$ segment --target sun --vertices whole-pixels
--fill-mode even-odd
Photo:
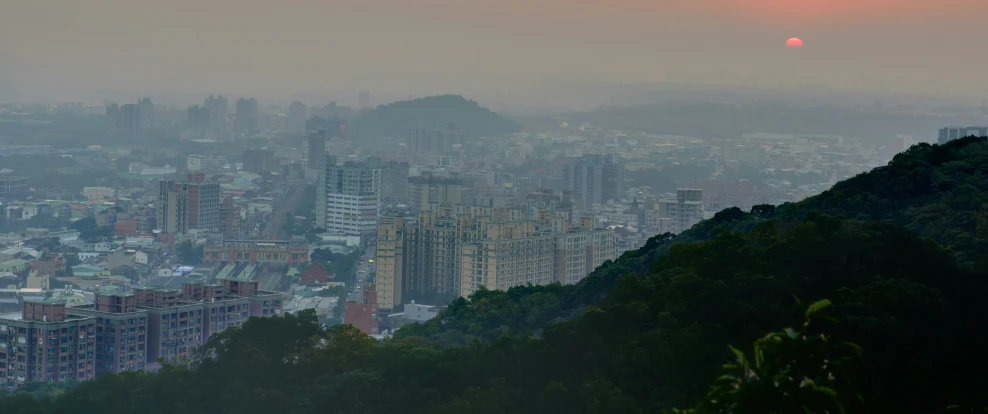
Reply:
[[[802,40],[796,37],[793,37],[788,39],[785,43],[786,47],[791,48],[802,48],[804,44]]]

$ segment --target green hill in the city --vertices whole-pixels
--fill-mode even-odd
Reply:
[[[481,106],[476,102],[457,95],[443,95],[396,102],[379,106],[371,111],[359,115],[348,123],[348,134],[359,139],[404,138],[409,128],[425,128],[444,129],[450,124],[454,124],[468,137],[481,137],[496,136],[521,131],[521,126]]]

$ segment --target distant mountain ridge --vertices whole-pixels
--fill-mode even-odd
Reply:
[[[353,137],[360,139],[403,138],[409,128],[444,128],[449,124],[455,124],[468,137],[478,137],[495,136],[518,132],[522,130],[521,126],[482,106],[476,102],[457,95],[441,95],[391,103],[379,106],[373,110],[359,115],[348,123],[348,133]]]

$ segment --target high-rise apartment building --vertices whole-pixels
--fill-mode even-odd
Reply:
[[[304,131],[306,127],[306,121],[309,115],[309,111],[307,106],[301,102],[295,101],[290,104],[288,110],[286,118],[286,129],[293,131]]]
[[[414,128],[408,130],[408,134],[406,140],[406,145],[410,152],[416,154],[424,154],[439,155],[448,154],[454,150],[457,145],[462,146],[464,143],[464,133],[454,124],[450,124],[444,129]]]
[[[594,215],[585,215],[581,218],[579,227],[575,229],[569,229],[569,220],[562,215],[554,219],[553,227],[555,236],[554,253],[554,268],[553,272],[554,280],[563,284],[572,284],[577,283],[606,261],[616,259],[619,254],[619,237],[614,231],[597,229]]]
[[[326,166],[319,176],[317,187],[316,218],[316,225],[332,232],[365,237],[373,237],[377,231],[377,222],[381,184],[381,159],[372,156],[363,162],[348,161],[337,166],[337,158],[329,155],[326,159]]]
[[[221,221],[220,219],[220,231],[223,235],[224,239],[240,239],[241,233],[241,222],[240,209],[238,206],[234,205],[232,197],[225,197],[220,208]]]
[[[211,115],[209,109],[206,107],[197,105],[193,105],[187,108],[187,118],[186,125],[191,128],[201,129],[209,127],[211,123]]]
[[[480,223],[478,238],[471,243],[469,241],[461,246],[459,268],[457,274],[459,288],[456,295],[465,297],[482,288],[493,290],[506,290],[511,287],[528,285],[545,285],[553,282],[554,252],[554,237],[550,232],[538,231],[535,222],[527,220],[512,220],[514,221]]]
[[[149,97],[146,97],[139,99],[138,104],[140,114],[139,125],[139,129],[145,129],[151,127],[153,120],[155,116],[155,108],[153,103]]]
[[[610,200],[620,200],[624,187],[624,174],[623,165],[615,161],[611,155],[591,154],[569,160],[562,170],[562,178],[564,190],[572,191],[573,196],[580,202],[584,211],[591,211],[594,205],[601,205]]]
[[[158,201],[156,207],[156,224],[159,230],[169,234],[176,234],[183,233],[188,230],[186,208],[185,191],[183,191],[181,184],[171,180],[161,180],[159,183]]]
[[[372,103],[371,99],[371,95],[368,91],[363,91],[359,93],[358,104],[358,108],[367,108],[371,107]]]
[[[938,138],[938,144],[942,145],[950,141],[969,136],[988,137],[988,127],[982,126],[973,126],[971,127],[947,127],[939,129]]]
[[[677,189],[676,199],[662,199],[656,202],[656,209],[646,213],[646,227],[660,234],[669,233],[678,234],[688,229],[703,220],[703,189]]]
[[[204,100],[204,107],[208,110],[210,119],[210,125],[215,128],[225,129],[227,126],[227,119],[229,111],[227,96],[219,95],[217,96],[211,95]]]
[[[409,165],[407,162],[401,162],[391,161],[382,166],[381,199],[381,203],[390,205],[408,203]]]
[[[382,217],[378,230],[376,270],[377,297],[379,308],[385,313],[398,308],[406,299],[436,294],[458,296],[467,296],[482,288],[503,290],[511,287],[529,284],[539,285],[555,282],[576,283],[605,261],[615,259],[618,254],[618,236],[612,230],[596,229],[593,216],[585,216],[578,227],[571,226],[565,213],[543,219],[552,212],[536,212],[533,219],[521,208],[499,213],[489,207],[441,204],[431,204],[429,210],[420,212],[414,224],[408,224],[402,218]]]
[[[270,172],[279,171],[279,165],[275,159],[275,154],[273,150],[266,150],[262,149],[258,150],[253,150],[249,149],[244,151],[243,166],[243,171],[254,173]]]
[[[116,287],[102,287],[95,295],[93,304],[69,307],[65,298],[24,301],[21,312],[0,314],[0,388],[13,389],[30,382],[60,382],[89,380],[102,373],[117,373],[127,370],[151,370],[157,367],[159,358],[170,360],[190,357],[195,348],[206,342],[210,336],[227,328],[240,326],[249,317],[276,316],[282,312],[282,293],[258,290],[258,282],[251,279],[253,266],[229,264],[222,269],[215,283],[185,283],[180,290],[157,288],[137,288],[131,291]]]
[[[404,237],[405,224],[403,217],[382,217],[379,221],[377,235],[375,266],[376,271],[375,286],[378,308],[385,313],[390,313],[402,304],[402,294],[405,264]]]
[[[129,135],[137,135],[142,128],[142,115],[140,106],[136,104],[127,104],[120,106],[119,113],[120,120],[118,130],[123,133]]]
[[[326,145],[328,138],[327,130],[318,130],[308,135],[306,143],[306,160],[308,165],[308,169],[322,172],[326,166]]]
[[[82,381],[94,378],[96,374],[95,362],[96,350],[97,318],[68,313],[65,301],[49,300],[24,300],[21,312],[0,314],[0,384],[7,389],[13,389],[31,382],[43,382],[56,383],[70,381]]]
[[[163,180],[159,182],[159,188],[157,222],[160,230],[171,234],[184,233],[191,229],[197,229],[211,231],[220,229],[220,189],[218,183],[207,182],[203,173],[190,173],[186,182],[180,183],[170,180]]]
[[[183,284],[181,291],[161,288],[134,288],[138,310],[146,312],[148,318],[147,363],[151,364],[161,358],[168,360],[191,356],[194,349],[207,341],[210,336],[231,327],[239,327],[251,316],[263,317],[281,314],[283,297],[281,293],[259,290],[257,281],[237,277],[223,278],[223,274],[250,274],[250,265],[230,265],[221,270],[214,284],[190,283]]]
[[[116,103],[108,103],[105,107],[105,116],[106,126],[110,128],[117,129],[120,127],[120,106]]]
[[[422,175],[414,177],[407,177],[407,183],[408,203],[410,207],[420,210],[428,210],[431,204],[461,204],[470,205],[474,204],[474,184],[473,180],[454,173],[447,175],[439,175],[424,171]]]
[[[105,287],[96,293],[93,305],[77,306],[69,309],[70,313],[88,316],[96,320],[95,343],[95,365],[96,375],[109,372],[117,373],[127,370],[144,370],[147,362],[147,345],[148,331],[146,311],[137,309],[137,299],[134,294],[115,287]]]
[[[239,98],[236,103],[235,124],[235,131],[238,133],[251,133],[257,131],[258,123],[258,109],[257,100],[254,98]]]

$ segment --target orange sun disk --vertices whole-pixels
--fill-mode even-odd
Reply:
[[[803,47],[803,41],[798,38],[795,37],[788,39],[785,44],[787,48],[799,48]]]

